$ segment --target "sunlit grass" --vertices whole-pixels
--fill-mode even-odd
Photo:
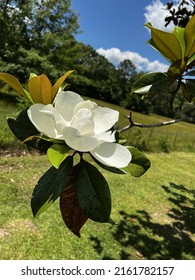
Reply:
[[[146,174],[140,178],[135,178],[125,175],[118,175],[102,171],[109,184],[112,196],[112,218],[117,224],[113,226],[88,221],[81,232],[81,240],[73,235],[65,226],[60,214],[58,200],[45,212],[35,219],[31,216],[30,201],[32,191],[37,181],[43,173],[50,166],[46,156],[40,156],[5,158],[0,159],[0,253],[1,259],[144,259],[195,259],[194,243],[195,239],[195,227],[194,223],[195,215],[194,205],[195,191],[194,181],[195,177],[194,172],[195,158],[193,153],[179,153],[163,154],[147,154],[153,165]]]

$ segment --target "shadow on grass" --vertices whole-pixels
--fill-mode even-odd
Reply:
[[[195,234],[195,209],[195,191],[187,189],[184,185],[177,185],[171,182],[169,186],[162,186],[162,187],[168,196],[169,205],[171,205],[168,211],[163,215],[167,218],[159,222],[157,218],[153,219],[147,211],[142,211],[138,210],[135,214],[130,214],[123,211],[119,212],[121,219],[118,225],[113,226],[111,233],[112,237],[121,248],[119,255],[119,259],[149,259],[154,260],[173,259],[177,260],[188,259],[195,259]],[[104,255],[104,249],[100,240],[96,237],[91,236],[91,240],[93,244],[94,249],[101,255],[103,259],[112,259],[112,256]]]

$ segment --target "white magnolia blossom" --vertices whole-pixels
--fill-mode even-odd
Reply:
[[[109,108],[99,106],[95,103],[88,100],[84,101],[80,95],[71,91],[61,91],[56,96],[53,104],[43,105],[45,104],[33,104],[27,111],[29,119],[40,133],[51,138],[62,140],[71,148],[77,151],[84,152],[89,152],[100,162],[108,166],[122,168],[128,165],[131,160],[131,154],[127,148],[119,144],[115,143],[115,132],[111,132],[110,130],[119,118],[119,112]]]

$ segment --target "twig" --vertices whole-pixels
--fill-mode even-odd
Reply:
[[[173,119],[173,120],[163,122],[159,123],[149,124],[145,124],[134,122],[132,119],[132,113],[131,111],[129,116],[126,117],[128,118],[130,123],[129,125],[125,127],[120,130],[119,131],[119,132],[123,132],[131,128],[132,127],[137,126],[135,127],[146,128],[154,128],[158,127],[165,126],[173,124],[180,122],[184,120],[184,118]]]

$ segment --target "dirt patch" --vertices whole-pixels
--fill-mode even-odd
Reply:
[[[18,149],[0,149],[0,156],[3,157],[22,157],[36,155],[40,155],[40,152],[36,150]]]
[[[11,222],[6,225],[5,224],[5,228],[0,228],[0,238],[4,238],[9,236],[19,231],[24,231],[32,234],[36,234],[38,230],[37,227],[32,221],[28,220],[16,220]]]
[[[2,238],[6,237],[10,235],[8,231],[4,229],[1,229],[0,227],[0,238]]]

